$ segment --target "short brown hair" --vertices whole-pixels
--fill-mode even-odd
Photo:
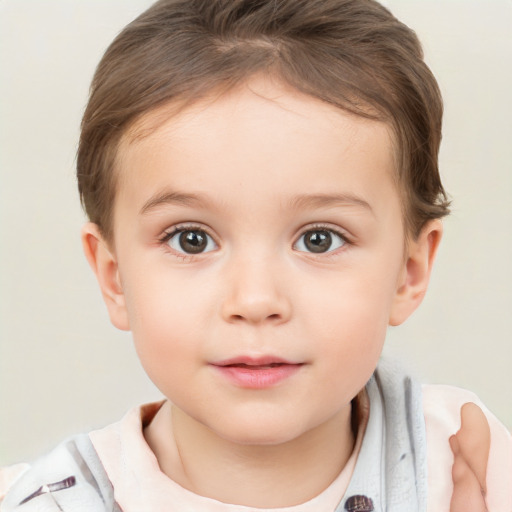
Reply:
[[[129,128],[145,114],[172,101],[194,102],[220,87],[228,90],[259,72],[268,72],[300,91],[355,114],[386,121],[394,130],[397,159],[397,181],[401,188],[406,230],[415,237],[427,221],[447,215],[449,204],[438,172],[438,154],[441,137],[442,101],[436,80],[424,62],[421,46],[414,32],[395,18],[385,7],[372,0],[160,0],[126,27],[110,45],[98,66],[91,87],[90,99],[84,114],[77,159],[77,176],[82,203],[91,221],[97,223],[107,240],[113,240],[112,214],[116,191],[116,156],[120,141]]]

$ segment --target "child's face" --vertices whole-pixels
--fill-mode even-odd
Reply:
[[[277,84],[255,78],[249,85],[216,99],[203,102],[170,119],[144,139],[123,143],[119,161],[120,176],[114,223],[115,253],[110,269],[114,284],[109,312],[116,326],[132,330],[138,354],[146,371],[163,393],[181,410],[222,437],[236,442],[270,444],[288,441],[335,418],[350,417],[350,401],[362,389],[376,367],[389,322],[393,323],[407,277],[400,200],[393,177],[394,167],[391,136],[385,124],[357,117]]]

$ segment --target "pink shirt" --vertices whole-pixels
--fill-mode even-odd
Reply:
[[[155,456],[144,439],[142,426],[149,422],[162,403],[154,403],[132,409],[120,422],[90,433],[90,437],[114,487],[116,500],[124,512],[178,510],[182,512],[261,512],[262,509],[227,504],[197,495],[185,489],[167,477],[160,469]],[[449,512],[450,501],[453,488],[451,474],[453,456],[447,439],[460,429],[460,409],[466,402],[474,402],[482,409],[488,420],[491,432],[491,446],[487,474],[487,501],[489,512],[512,512],[512,437],[502,424],[490,413],[474,394],[461,389],[448,386],[423,386],[423,406],[426,423],[428,475],[428,512]],[[349,460],[335,481],[320,494],[308,502],[296,506],[276,509],[264,509],[271,512],[314,512],[334,510],[347,489],[360,450],[367,419],[367,415],[360,424],[354,450]],[[18,465],[0,471],[0,499],[16,478],[26,469],[27,465]]]

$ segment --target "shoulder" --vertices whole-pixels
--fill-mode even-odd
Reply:
[[[32,465],[22,464],[0,469],[0,512],[13,512],[18,510],[20,503],[35,494],[32,498],[24,503],[20,509],[26,512],[39,510],[43,507],[50,512],[63,510],[77,512],[110,511],[119,511],[119,505],[114,501],[113,482],[124,488],[131,484],[133,479],[126,483],[126,474],[131,475],[133,452],[144,448],[143,427],[147,424],[162,405],[162,401],[135,407],[129,411],[122,420],[90,433],[71,437],[60,444],[48,454],[38,459]],[[127,461],[126,456],[127,450],[129,456]]]
[[[512,508],[512,437],[505,427],[485,406],[474,393],[453,386],[437,385],[423,385],[423,405],[426,429],[429,497],[429,503],[439,510],[439,504],[444,504],[442,508],[448,510],[453,490],[452,475],[452,469],[454,458],[450,445],[449,439],[460,430],[462,410],[465,404],[475,404],[481,410],[487,421],[489,428],[487,432],[490,437],[490,445],[486,476],[487,484],[487,500],[489,510],[496,512],[510,512]],[[484,443],[485,439],[471,439],[475,444]]]
[[[29,464],[20,463],[22,464],[17,464],[7,467],[0,468],[0,503],[2,502],[5,496],[9,490],[22,475],[24,473],[30,468]]]
[[[112,487],[103,469],[88,435],[79,435],[66,440],[48,454],[38,459],[31,465],[14,466],[3,470],[2,475],[5,479],[5,493],[0,505],[0,512],[12,512],[22,510],[27,512],[41,510],[56,511],[71,511],[75,512],[86,511],[111,512],[115,510]]]

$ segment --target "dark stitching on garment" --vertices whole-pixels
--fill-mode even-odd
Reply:
[[[35,498],[44,494],[50,494],[50,496],[52,492],[60,491],[72,487],[76,484],[76,479],[73,475],[63,480],[53,483],[43,485],[38,489],[20,502],[19,505],[22,505],[30,501]]]

